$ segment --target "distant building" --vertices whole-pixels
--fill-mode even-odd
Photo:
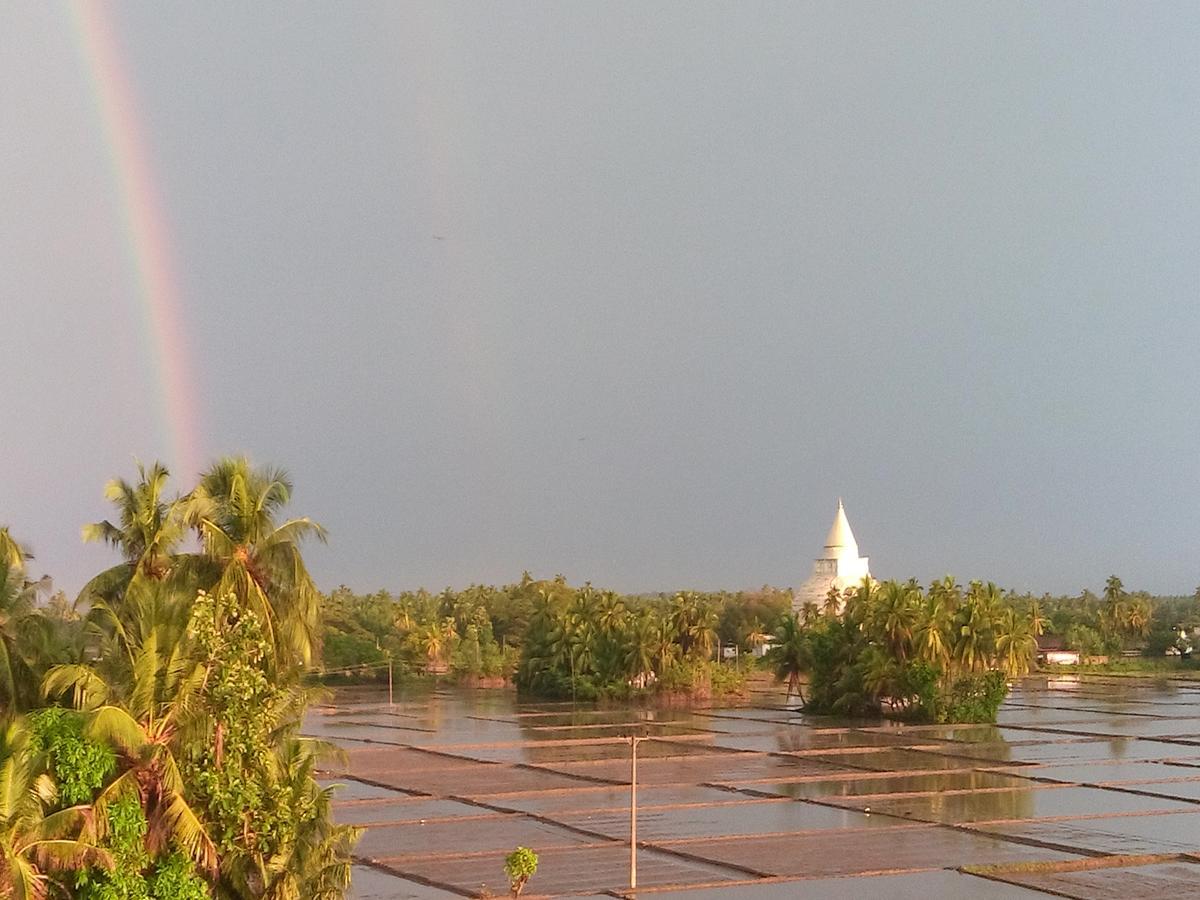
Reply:
[[[1082,660],[1079,651],[1066,648],[1064,639],[1061,635],[1044,634],[1037,637],[1037,660],[1039,664],[1062,665],[1079,665]]]
[[[843,505],[839,498],[836,515],[826,541],[823,555],[814,561],[812,574],[793,595],[793,611],[799,611],[807,603],[812,602],[823,608],[831,589],[836,589],[839,593],[860,584],[864,577],[870,577],[867,557],[860,557],[858,547],[847,519]]]

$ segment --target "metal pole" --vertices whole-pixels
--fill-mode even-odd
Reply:
[[[639,740],[635,735],[631,740],[631,798],[630,839],[630,891],[636,890],[637,882],[637,745]]]
[[[393,662],[389,656],[389,667],[388,672],[389,678],[388,682],[389,698],[389,707],[394,706],[393,681]]]

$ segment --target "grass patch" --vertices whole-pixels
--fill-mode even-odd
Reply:
[[[1001,877],[1014,874],[1059,873],[1123,867],[1132,867],[1182,860],[1181,854],[1142,854],[1140,855],[1120,855],[1084,858],[1075,860],[1026,862],[1003,864],[969,865],[958,868],[960,872],[987,877]]]

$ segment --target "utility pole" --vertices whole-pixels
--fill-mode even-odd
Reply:
[[[394,707],[393,678],[393,661],[389,652],[388,659],[388,681],[389,707]]]
[[[629,885],[631,891],[636,891],[637,883],[637,744],[646,738],[631,735],[629,739],[631,743],[631,794],[630,817],[630,868]]]

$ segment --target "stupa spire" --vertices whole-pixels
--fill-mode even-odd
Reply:
[[[858,547],[847,518],[841,498],[839,498],[836,514],[825,544],[826,558],[858,558]]]

